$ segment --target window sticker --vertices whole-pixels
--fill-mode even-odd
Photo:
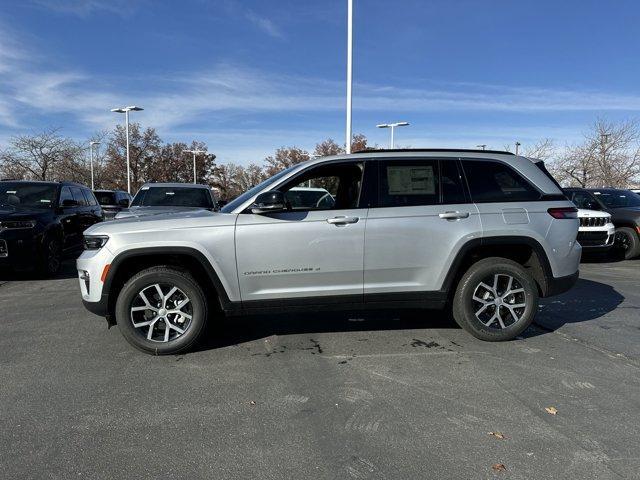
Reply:
[[[6,194],[15,194],[18,192],[15,190],[8,190],[7,189]]]
[[[435,180],[433,166],[387,166],[387,174],[389,195],[435,195]]]
[[[175,195],[175,192],[171,191],[167,191],[166,193],[165,191],[165,195],[169,195],[170,196]]]

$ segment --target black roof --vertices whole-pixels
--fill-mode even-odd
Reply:
[[[414,152],[456,152],[475,153],[494,154],[515,155],[511,152],[495,150],[469,149],[463,149],[441,148],[408,148],[406,149],[366,149],[357,151],[352,153],[384,153],[391,152],[389,153]]]
[[[0,182],[11,182],[26,183],[45,184],[67,186],[73,186],[87,188],[89,188],[84,185],[76,182],[66,181],[49,181],[35,180],[13,179],[8,178],[6,179],[1,179]]]

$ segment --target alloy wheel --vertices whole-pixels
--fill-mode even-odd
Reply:
[[[157,283],[145,287],[137,293],[130,307],[130,318],[133,325],[144,338],[156,342],[170,342],[182,336],[189,328],[192,322],[193,308],[189,297],[180,289],[173,285],[162,283]]]
[[[527,304],[525,290],[518,280],[509,274],[495,274],[491,277],[486,277],[478,284],[474,290],[472,298],[474,306],[474,314],[481,323],[487,327],[498,329],[504,329],[513,325],[523,318]]]

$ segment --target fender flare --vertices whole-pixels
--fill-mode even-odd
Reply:
[[[116,277],[119,269],[125,261],[132,258],[149,256],[154,255],[186,255],[196,260],[202,265],[218,296],[222,307],[225,309],[231,302],[218,274],[213,266],[203,253],[192,247],[186,247],[163,246],[159,247],[146,247],[127,250],[117,255],[112,261],[110,265],[109,270],[104,282],[102,292],[103,300],[109,296],[114,278]]]
[[[551,284],[554,278],[548,257],[542,245],[536,240],[530,237],[522,236],[498,236],[494,237],[486,237],[469,240],[458,251],[451,265],[443,283],[442,290],[450,293],[455,286],[454,282],[463,272],[460,271],[464,261],[473,249],[488,246],[515,245],[521,245],[531,247],[533,252],[537,255],[542,270],[540,278],[536,278],[542,292],[543,296],[550,296],[552,288]]]

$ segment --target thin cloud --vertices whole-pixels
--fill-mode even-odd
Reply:
[[[130,16],[140,7],[141,0],[31,0],[33,4],[49,10],[61,13],[74,15],[85,18],[98,13],[109,13],[124,17]]]
[[[245,13],[245,17],[252,23],[256,26],[261,30],[272,37],[277,38],[283,38],[284,36],[279,27],[270,19],[266,17],[261,16],[252,10],[248,9]]]

